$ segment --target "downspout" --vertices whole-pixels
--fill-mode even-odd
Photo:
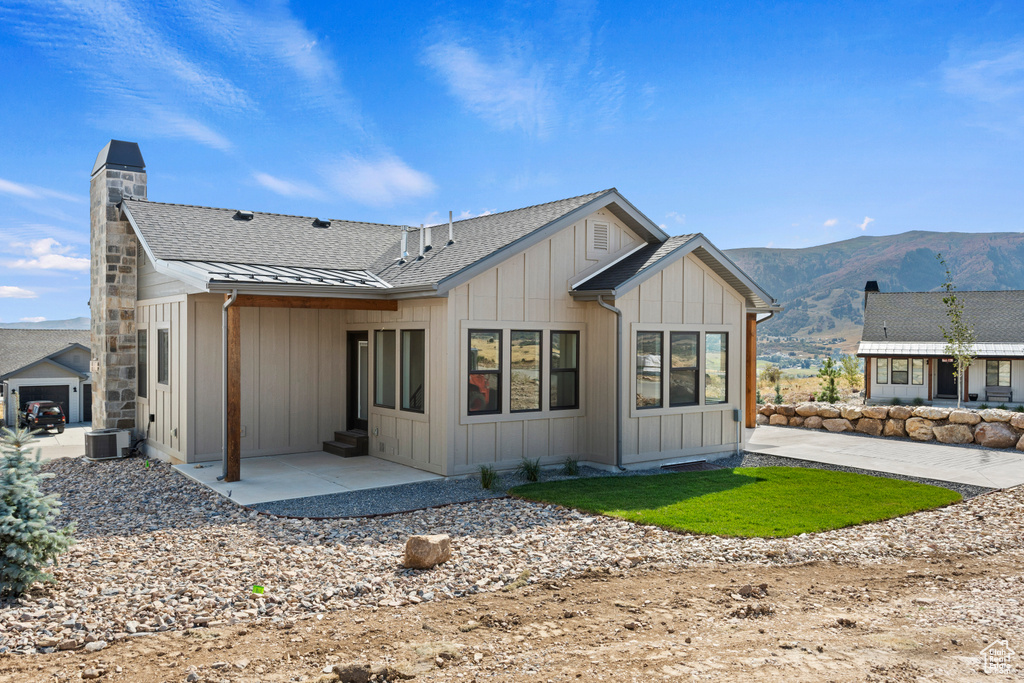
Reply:
[[[597,302],[600,306],[612,312],[617,316],[616,325],[616,342],[615,347],[616,359],[615,382],[616,392],[616,459],[615,464],[618,469],[622,469],[622,380],[622,311],[604,301],[603,295],[597,295]]]
[[[222,408],[223,412],[222,423],[222,474],[216,479],[221,482],[226,478],[228,465],[227,459],[228,455],[228,428],[227,405],[228,359],[228,309],[235,301],[237,297],[237,289],[233,289],[223,305],[222,314]]]

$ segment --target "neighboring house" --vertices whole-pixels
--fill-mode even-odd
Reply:
[[[0,329],[0,378],[4,407],[2,416],[8,425],[16,425],[16,411],[27,402],[37,400],[48,400],[60,403],[69,422],[91,421],[92,387],[90,381],[90,333],[86,330]]]
[[[239,457],[344,449],[334,435],[346,429],[364,435],[371,455],[444,475],[472,473],[484,464],[514,468],[525,456],[553,464],[570,457],[609,467],[730,453],[743,445],[754,374],[756,316],[778,309],[773,300],[701,234],[669,237],[614,189],[423,229],[147,201],[144,165],[137,144],[112,141],[100,154],[92,175],[92,307],[98,375],[96,425],[148,431],[150,451],[176,462],[210,461],[227,454],[228,480],[236,479]]]
[[[880,292],[876,281],[869,281],[865,288],[863,332],[857,355],[865,359],[866,398],[872,402],[887,402],[894,398],[905,400],[957,399],[958,388],[954,375],[955,363],[945,352],[946,343],[941,328],[950,326],[943,292]],[[964,304],[965,319],[973,328],[976,338],[974,349],[977,358],[967,369],[961,388],[963,401],[978,400],[992,404],[1009,403],[1024,403],[1024,291],[959,291],[955,294]]]

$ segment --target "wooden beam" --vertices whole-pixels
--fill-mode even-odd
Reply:
[[[394,300],[372,299],[338,298],[264,295],[238,295],[232,307],[263,307],[309,309],[352,310],[398,311],[398,302]]]
[[[969,365],[964,368],[963,378],[959,378],[962,382],[963,389],[962,394],[962,400],[965,402],[969,401],[969,373],[970,367]]]
[[[933,380],[932,376],[933,368],[933,359],[928,357],[927,362],[928,384],[927,396],[927,400],[930,401],[933,399]]]
[[[871,358],[867,357],[865,360],[865,401],[871,398]]]
[[[746,379],[745,424],[747,428],[756,428],[756,419],[757,409],[756,405],[757,377],[756,363],[757,345],[756,335],[757,331],[756,313],[748,313],[746,323]]]
[[[241,400],[241,355],[240,308],[232,306],[227,309],[227,366],[226,370],[227,392],[227,469],[225,479],[226,483],[240,480]]]

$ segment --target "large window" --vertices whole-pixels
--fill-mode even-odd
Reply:
[[[166,328],[157,329],[157,383],[166,385],[169,384],[169,330]]]
[[[550,377],[550,406],[551,410],[577,408],[579,404],[578,399],[579,379],[578,366],[579,344],[579,336],[578,332],[552,331],[551,336]]]
[[[876,365],[875,372],[875,380],[877,384],[888,384],[888,358],[875,358]]]
[[[908,369],[909,363],[908,359],[892,359],[891,384],[908,384],[909,378],[909,371]]]
[[[638,332],[636,346],[636,408],[660,408],[662,404],[662,387],[661,380],[663,351],[662,350],[663,336],[661,332]]]
[[[402,410],[424,413],[425,345],[425,331],[421,329],[401,331],[402,349],[401,382],[401,406]]]
[[[924,371],[925,363],[924,359],[912,359],[911,363],[912,373],[912,384],[917,385],[923,385],[924,381]]]
[[[395,379],[396,335],[395,330],[377,330],[375,334],[374,361],[375,369],[375,393],[374,404],[380,407],[395,408]]]
[[[510,412],[541,411],[541,390],[542,336],[541,331],[511,331],[510,368],[511,395],[510,402]]]
[[[693,332],[670,332],[670,365],[669,388],[669,407],[692,405],[698,404],[697,384],[699,360],[698,348],[699,340],[699,333]]]
[[[728,402],[728,333],[710,333],[705,334],[705,404],[716,404]]]
[[[501,338],[502,334],[500,330],[470,330],[469,335],[469,358],[468,413],[472,415],[501,413]]]
[[[1011,384],[1011,362],[1008,360],[986,360],[986,387],[1009,387]]]
[[[137,396],[145,399],[148,395],[148,330],[138,330],[137,361]]]

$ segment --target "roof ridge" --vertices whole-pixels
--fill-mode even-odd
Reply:
[[[223,207],[166,202],[161,202],[133,197],[124,197],[123,200],[149,204],[178,207],[193,208],[228,212],[239,211],[238,209]],[[402,228],[402,225],[378,223],[345,219],[329,218],[328,220],[347,223],[394,228]],[[254,210],[252,213],[264,215],[288,218],[317,219],[317,216],[309,216],[298,214],[287,214]]]
[[[498,212],[494,212],[468,218],[457,220],[452,220],[453,224],[502,215],[514,212],[527,210],[589,196],[606,194],[613,191],[617,192],[616,188],[613,187],[602,190],[554,200]],[[428,227],[434,227],[438,225],[446,225],[445,221]]]
[[[957,289],[954,293],[1024,293],[1024,290],[1018,289],[988,290]],[[908,294],[945,294],[943,290],[916,291],[910,291],[866,292],[869,294],[893,294],[897,295]]]

